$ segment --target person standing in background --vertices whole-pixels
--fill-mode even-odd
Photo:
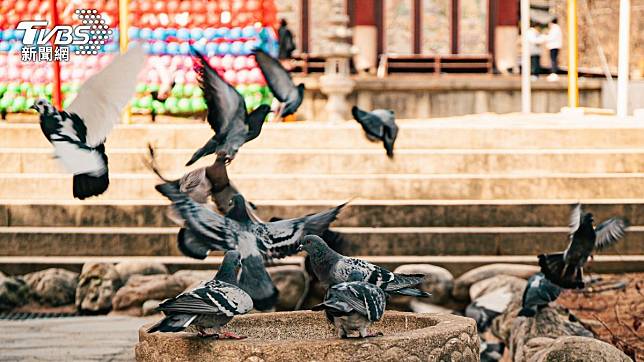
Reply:
[[[285,19],[281,19],[280,26],[278,30],[279,44],[279,60],[292,58],[292,54],[296,47],[294,41],[292,33],[287,26],[287,22]]]
[[[541,72],[540,60],[541,52],[541,46],[544,42],[544,38],[537,28],[537,24],[532,23],[530,28],[528,29],[527,36],[529,47],[531,62],[531,76],[532,80],[537,80],[538,76]]]
[[[554,17],[549,24],[548,32],[546,36],[545,43],[547,49],[549,50],[551,63],[551,73],[546,80],[550,81],[557,81],[559,78],[557,74],[559,69],[558,66],[558,55],[562,46],[563,41],[562,32],[556,17]]]

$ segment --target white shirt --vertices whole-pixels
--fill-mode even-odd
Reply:
[[[549,30],[546,36],[545,44],[547,49],[561,49],[563,40],[562,37],[562,32],[560,26],[557,24],[552,24],[549,26]]]
[[[542,44],[544,40],[543,35],[541,35],[538,31],[533,28],[529,28],[527,33],[526,33],[529,46],[530,55],[540,55],[541,51],[540,44]]]

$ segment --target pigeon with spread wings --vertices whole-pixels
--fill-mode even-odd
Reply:
[[[395,115],[393,110],[377,109],[370,112],[363,111],[356,106],[352,106],[352,114],[355,120],[360,123],[368,139],[373,142],[382,141],[388,157],[393,158],[393,150],[398,131],[398,127],[395,122]]]
[[[272,93],[281,104],[280,111],[276,112],[278,116],[283,118],[296,112],[303,100],[304,96],[304,84],[295,85],[288,71],[281,65],[279,61],[260,49],[256,49],[254,53],[256,61],[259,66]]]
[[[186,194],[180,191],[178,182],[168,182],[156,186],[157,190],[172,201],[172,206],[185,222],[178,235],[178,245],[181,252],[188,256],[199,259],[205,259],[211,250],[229,250],[236,249],[240,251],[242,260],[242,270],[240,276],[240,287],[251,295],[256,309],[263,310],[270,310],[276,302],[277,292],[264,266],[264,261],[274,258],[282,258],[296,253],[302,237],[308,234],[321,234],[337,216],[345,204],[322,212],[298,218],[266,223],[254,220],[248,213],[245,199],[240,195],[234,195],[231,201],[232,206],[229,212],[223,216],[194,201]]]
[[[247,108],[243,97],[236,89],[225,81],[208,63],[202,54],[193,49],[194,53],[198,60],[196,70],[199,76],[199,83],[204,95],[208,109],[207,120],[215,134],[206,144],[196,151],[185,166],[190,166],[202,157],[215,153],[222,154],[229,160],[233,159],[241,146],[245,143],[255,139],[260,133],[264,121],[271,108],[267,105],[261,105],[248,114]]]
[[[117,55],[113,61],[102,70],[88,79],[80,88],[77,96],[66,110],[59,111],[45,99],[38,99],[32,106],[40,115],[40,124],[42,132],[54,147],[55,157],[59,159],[67,171],[73,173],[73,197],[81,199],[99,195],[106,191],[109,185],[108,164],[104,143],[108,135],[120,119],[122,111],[134,94],[138,75],[144,65],[145,53],[142,47],[134,46],[122,55]]]
[[[570,227],[570,242],[566,250],[562,252],[539,255],[539,263],[541,270],[548,279],[559,286],[565,288],[575,288],[579,289],[584,287],[583,276],[583,267],[593,252],[611,245],[624,237],[627,225],[624,219],[616,217],[611,218],[594,227],[593,213],[583,212],[581,204],[577,204],[572,211]]]

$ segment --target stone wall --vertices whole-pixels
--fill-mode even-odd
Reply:
[[[419,118],[442,117],[490,112],[499,113],[520,112],[521,105],[520,78],[514,77],[496,76],[444,77],[422,76],[412,77],[389,77],[385,79],[356,77],[356,88],[349,97],[349,102],[365,109],[388,108],[395,110],[397,118]],[[551,83],[541,80],[533,83],[532,94],[532,112],[540,112],[556,113],[567,104],[567,89],[564,81]],[[323,119],[326,97],[320,92],[317,77],[309,77],[295,81],[305,83],[307,89],[303,105],[298,112],[300,119]],[[580,105],[587,107],[600,107],[602,103],[601,96],[601,80],[589,79],[580,79]]]

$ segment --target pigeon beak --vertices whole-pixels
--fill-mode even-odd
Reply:
[[[34,104],[33,104],[28,108],[30,109],[34,109],[32,110],[38,111],[38,109],[36,105]]]
[[[299,252],[303,251],[303,245],[301,244],[297,247],[297,251]]]

